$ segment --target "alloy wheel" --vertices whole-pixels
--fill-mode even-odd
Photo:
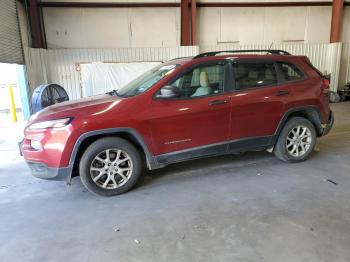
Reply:
[[[299,125],[291,129],[287,136],[286,143],[286,148],[289,154],[294,157],[301,157],[305,155],[307,153],[311,146],[312,140],[312,134],[309,128],[305,126],[301,125]]]
[[[107,149],[97,154],[91,163],[90,169],[90,173],[92,180],[95,184],[101,188],[106,189],[115,189],[124,185],[130,178],[132,174],[133,170],[133,165],[132,160],[128,154],[124,151],[119,149]]]

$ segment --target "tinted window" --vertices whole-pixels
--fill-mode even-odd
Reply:
[[[289,63],[279,62],[278,61],[278,66],[279,64],[283,76],[285,80],[289,82],[291,81],[295,81],[300,80],[304,78],[304,73],[298,68],[294,65]]]
[[[239,62],[241,63],[234,63],[233,66],[235,81],[235,88],[239,90],[244,89],[256,87],[268,86],[277,84],[277,77],[275,69],[273,63],[245,63]]]
[[[220,64],[216,64],[212,65],[204,65],[194,68],[185,74],[181,76],[169,84],[176,87],[180,98],[187,98],[192,97],[207,96],[215,94],[223,93],[224,89],[224,65]]]

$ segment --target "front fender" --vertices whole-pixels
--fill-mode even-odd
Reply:
[[[142,137],[135,129],[127,127],[122,127],[118,128],[111,128],[91,131],[81,134],[75,143],[70,157],[69,164],[69,174],[67,180],[68,183],[70,183],[72,176],[74,167],[77,163],[76,164],[78,154],[84,141],[90,138],[95,136],[106,135],[114,135],[118,136],[118,133],[126,133],[133,138],[134,142],[138,143],[138,144],[142,149],[145,155],[148,168],[151,170],[152,169],[160,168],[161,166],[156,160],[154,156],[151,153],[148,147]]]

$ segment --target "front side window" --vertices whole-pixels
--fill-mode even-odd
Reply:
[[[178,94],[177,98],[192,98],[197,97],[208,96],[223,93],[224,91],[224,70],[225,64],[214,64],[212,65],[202,65],[194,68],[189,71],[183,75],[171,82],[170,85],[176,88]]]
[[[279,62],[276,64],[278,64],[281,70],[283,78],[288,82],[301,80],[304,79],[304,74],[299,68],[292,64],[283,62]]]
[[[148,71],[135,79],[117,91],[119,97],[120,96],[127,96],[125,97],[134,96],[144,92],[148,90],[155,84],[166,76],[173,72],[178,66],[178,65],[173,64],[175,65],[160,65]]]
[[[238,62],[233,64],[234,77],[235,81],[235,90],[239,90],[257,87],[269,86],[277,84],[277,75],[273,63],[265,62],[261,63],[249,62]]]

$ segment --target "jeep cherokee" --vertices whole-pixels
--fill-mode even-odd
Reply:
[[[221,155],[253,150],[267,150],[274,153],[276,157],[286,162],[298,162],[307,159],[313,150],[316,142],[316,138],[328,133],[334,121],[333,114],[329,106],[329,80],[316,69],[305,56],[294,56],[282,50],[238,50],[203,53],[194,57],[178,58],[162,64],[147,72],[118,90],[114,90],[106,94],[51,106],[33,115],[25,128],[25,138],[21,145],[21,150],[34,176],[47,179],[64,179],[70,182],[72,176],[80,175],[81,181],[88,190],[98,195],[109,196],[120,194],[129,190],[137,183],[145,163],[150,170],[160,168],[172,163],[203,157]]]

